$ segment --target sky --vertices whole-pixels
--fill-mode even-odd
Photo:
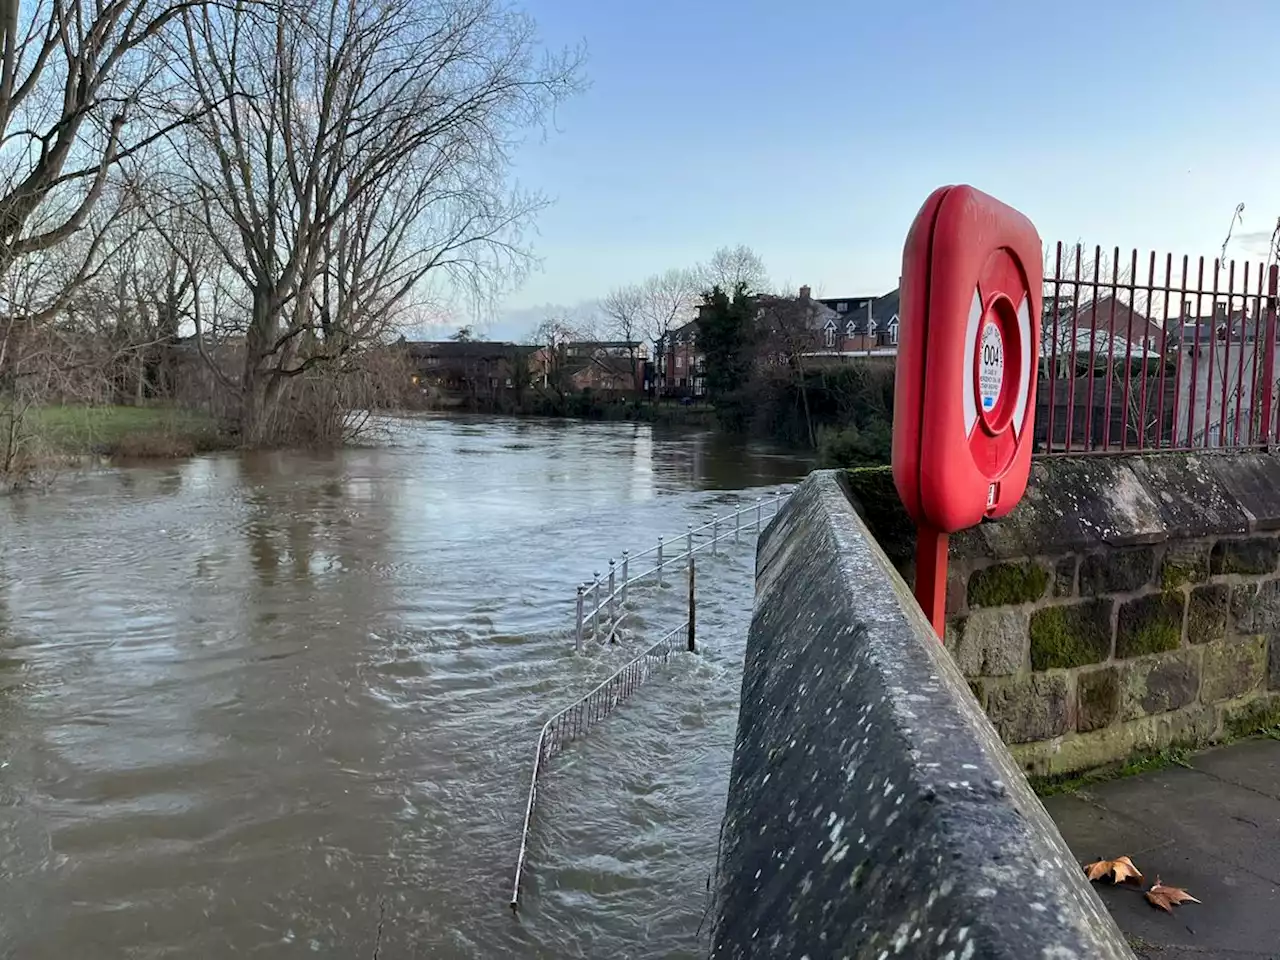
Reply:
[[[773,283],[829,296],[881,294],[897,286],[905,232],[924,199],[938,185],[967,182],[1022,210],[1045,239],[1196,255],[1218,253],[1238,203],[1245,204],[1228,256],[1261,257],[1280,214],[1280,78],[1269,49],[1280,29],[1280,3],[1275,0],[1147,0],[1044,2],[865,0],[525,0],[549,47],[585,44],[588,88],[557,110],[553,128],[528,140],[517,152],[514,177],[551,200],[528,237],[539,266],[477,326],[494,339],[525,339],[544,316],[585,312],[610,289],[672,267],[691,266],[724,245],[748,244],[763,257]]]

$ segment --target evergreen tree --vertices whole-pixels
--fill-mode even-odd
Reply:
[[[730,295],[718,284],[703,295],[703,303],[697,321],[697,345],[704,359],[704,374],[707,396],[716,405],[718,419],[728,429],[741,430],[746,426],[746,411],[745,394],[751,378],[756,334],[757,301],[746,284],[740,281]]]

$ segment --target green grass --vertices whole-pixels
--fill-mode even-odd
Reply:
[[[66,455],[94,454],[127,457],[178,457],[229,446],[227,439],[213,419],[200,413],[164,406],[131,407],[127,406],[48,406],[28,410],[23,425],[50,453]]]

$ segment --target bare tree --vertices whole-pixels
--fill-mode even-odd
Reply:
[[[779,378],[791,381],[797,389],[810,445],[816,449],[817,436],[809,403],[807,359],[818,349],[820,333],[815,317],[815,301],[791,297],[768,296],[761,298],[761,313],[759,323],[760,345],[757,356],[757,371],[767,378]]]
[[[700,292],[708,291],[717,286],[726,291],[736,290],[741,283],[751,293],[764,292],[769,284],[768,274],[762,258],[756,252],[746,245],[718,247],[707,263],[698,265],[696,271]]]
[[[633,285],[615,288],[600,301],[599,308],[605,319],[607,327],[612,336],[626,344],[634,383],[639,386],[641,380],[639,366],[639,346],[645,336],[644,325],[645,298],[641,287]]]
[[[200,2],[159,2],[152,0],[45,0],[29,7],[16,0],[0,1],[0,280],[19,258],[50,249],[90,225],[89,216],[107,188],[111,171],[126,158],[134,156],[169,129],[156,124],[154,105],[166,76],[164,60],[156,55],[155,42],[168,23]],[[188,119],[185,111],[171,111],[167,122],[178,125]]]
[[[572,53],[540,60],[532,21],[497,0],[328,0],[317,6],[299,0],[265,0],[259,4],[195,8],[183,14],[179,61],[187,100],[198,104],[199,117],[173,138],[191,164],[170,174],[194,199],[199,219],[245,292],[244,358],[238,381],[242,438],[251,445],[272,438],[274,412],[291,381],[387,336],[396,311],[436,273],[483,291],[525,265],[518,229],[542,205],[540,200],[505,188],[509,143],[575,87],[578,60]]]
[[[651,276],[636,287],[634,295],[638,304],[639,327],[653,346],[656,357],[666,336],[676,326],[693,319],[699,288],[699,281],[696,270],[674,268]]]

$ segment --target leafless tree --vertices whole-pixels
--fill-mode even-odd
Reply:
[[[737,290],[740,283],[744,285],[751,294],[765,292],[769,284],[768,272],[761,257],[752,249],[745,245],[721,247],[714,252],[708,262],[697,267],[696,271],[700,292],[708,291],[716,286],[727,291]]]
[[[327,0],[317,6],[301,0],[265,0],[254,5],[196,7],[183,13],[180,45],[174,52],[187,100],[197,105],[199,117],[176,131],[172,141],[189,164],[170,170],[171,180],[194,199],[194,210],[245,293],[244,360],[238,379],[242,438],[251,444],[271,439],[274,412],[293,379],[335,364],[362,345],[385,338],[397,311],[439,275],[483,291],[525,265],[518,230],[541,205],[540,199],[511,192],[505,184],[510,144],[575,87],[579,59],[572,53],[541,59],[532,22],[499,0]]]
[[[807,358],[818,349],[820,332],[815,321],[814,301],[803,301],[797,297],[765,296],[760,300],[759,343],[757,358],[757,373],[767,378],[791,380],[798,391],[810,446],[817,447],[817,437],[809,403]]]
[[[607,328],[613,337],[626,344],[634,383],[638,385],[641,381],[639,366],[639,347],[646,334],[644,328],[645,297],[641,286],[631,285],[613,289],[600,301],[599,308],[605,319]]]
[[[112,171],[170,129],[188,118],[183,110],[170,111],[162,124],[157,121],[156,101],[166,97],[167,72],[155,45],[168,24],[183,12],[193,9],[200,1],[136,0],[41,0],[29,5],[16,0],[0,1],[0,281],[20,258],[51,249],[90,225],[90,215],[107,190]]]

